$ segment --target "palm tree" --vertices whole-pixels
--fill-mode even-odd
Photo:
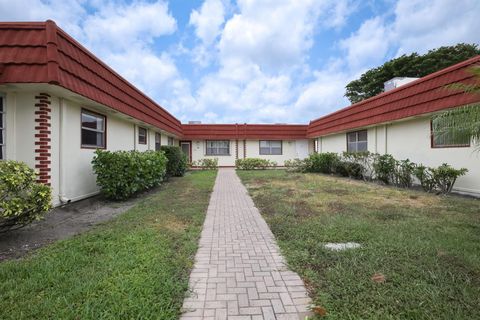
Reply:
[[[456,108],[442,113],[434,117],[432,121],[433,132],[450,137],[454,137],[454,141],[471,141],[476,146],[476,150],[480,152],[480,102]],[[480,96],[480,66],[474,66],[468,70],[474,75],[475,82],[471,84],[455,83],[447,86],[448,89],[461,90],[466,93]]]

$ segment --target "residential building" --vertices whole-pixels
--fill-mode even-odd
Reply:
[[[54,205],[82,199],[99,193],[91,163],[95,149],[118,150],[158,150],[161,145],[176,145],[181,147],[191,161],[207,158],[219,158],[219,166],[234,166],[236,158],[257,157],[271,160],[283,167],[285,160],[306,157],[313,152],[369,151],[390,154],[399,159],[407,159],[435,167],[445,162],[457,167],[469,168],[469,173],[457,181],[457,191],[480,195],[480,177],[479,154],[474,152],[471,142],[454,143],[431,132],[430,122],[433,115],[444,110],[480,101],[480,97],[445,89],[445,85],[461,81],[471,81],[471,75],[465,70],[480,63],[480,56],[411,82],[369,99],[302,125],[284,124],[206,124],[196,123],[184,124],[101,61],[51,21],[20,23],[0,23],[0,159],[10,159],[24,162],[39,172],[38,181],[52,186]]]

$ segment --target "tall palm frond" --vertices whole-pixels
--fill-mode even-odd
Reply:
[[[471,140],[476,146],[478,151],[480,148],[480,103],[476,103],[470,105],[459,107],[442,113],[434,117],[432,123],[433,129],[437,134],[454,137],[454,140],[463,141],[467,141]],[[475,82],[471,84],[456,83],[447,86],[447,88],[455,90],[461,90],[466,93],[480,96],[480,66],[475,66],[469,70],[474,76]]]

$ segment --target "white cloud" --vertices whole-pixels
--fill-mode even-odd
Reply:
[[[480,9],[480,1],[476,0],[440,0],[436,1],[414,0],[401,0],[396,4],[395,11],[395,19],[392,28],[394,42],[392,45],[398,44],[398,50],[399,54],[415,51],[422,53],[439,46],[454,45],[460,42],[476,43],[480,43],[480,21],[479,17]]]
[[[83,0],[0,0],[0,20],[10,21],[54,19],[59,25],[122,75],[182,120],[202,120],[208,122],[305,122],[346,105],[344,86],[366,69],[376,66],[397,55],[414,51],[423,52],[442,45],[450,45],[460,42],[480,43],[480,19],[480,0],[399,0],[392,3],[392,10],[380,10],[378,15],[369,7],[371,14],[345,38],[330,44],[330,38],[325,40],[330,57],[320,54],[324,64],[313,68],[311,63],[319,52],[318,45],[326,31],[334,31],[337,35],[350,25],[348,19],[359,7],[376,6],[372,1],[368,5],[356,0],[239,0],[231,5],[229,0],[206,0],[190,14],[189,25],[185,31],[194,33],[193,43],[180,25],[177,31],[177,22],[170,11],[166,0],[155,1],[145,0],[121,1]],[[190,55],[196,67],[205,67],[192,72],[192,83],[181,74],[189,65],[181,58]],[[177,44],[171,44],[170,49],[160,51],[156,45],[168,35],[177,36]]]
[[[199,11],[194,9],[190,15],[190,19],[189,24],[195,26],[195,33],[198,38],[207,46],[211,45],[221,32],[221,27],[225,20],[225,9],[224,5],[221,0],[205,0],[202,5]]]
[[[302,63],[305,58],[304,54],[313,44],[313,33],[321,10],[326,2],[310,0],[300,1],[295,0],[289,1],[271,1],[240,0],[238,4],[240,12],[236,14],[226,22],[219,44],[220,56],[223,61],[235,59],[248,63],[255,63],[263,69],[274,70],[288,67]]]
[[[218,70],[204,77],[200,86],[195,95],[197,103],[195,110],[196,114],[205,121],[228,121],[233,117],[236,122],[304,122],[305,114],[298,111],[295,102],[302,87],[297,83],[304,73],[309,73],[306,63],[316,29],[320,27],[319,18],[329,16],[336,11],[336,17],[328,23],[328,27],[338,27],[344,23],[345,16],[351,13],[335,1],[295,0],[276,1],[270,0],[241,0],[237,2],[238,10],[225,24],[218,43]],[[217,120],[212,120],[212,115],[218,115]]]
[[[84,1],[80,0],[51,0],[47,2],[40,0],[17,0],[13,1],[7,0],[0,0],[0,21],[44,21],[48,19],[54,20],[60,26],[74,37],[79,37],[82,33],[80,24],[82,20],[86,15],[86,11],[82,5]]]
[[[375,17],[365,21],[358,30],[353,33],[349,38],[340,41],[340,47],[345,50],[347,54],[346,59],[350,67],[355,70],[381,62],[385,57],[389,48],[389,31],[381,17]]]
[[[132,45],[140,45],[145,46],[153,43],[154,39],[164,35],[172,34],[176,29],[176,21],[168,11],[168,7],[166,3],[161,1],[151,3],[143,2],[134,2],[128,5],[123,5],[108,3],[103,6],[93,15],[89,16],[84,22],[84,32],[86,39],[91,46],[99,51],[105,51],[109,52],[118,50],[125,51],[129,50]]]
[[[310,120],[314,119],[345,106],[348,105],[348,100],[343,97],[345,89],[344,88],[345,84],[352,80],[351,75],[341,71],[341,63],[338,61],[332,61],[327,67],[326,69],[320,70],[314,72],[315,79],[303,86],[298,98],[295,103],[295,109],[299,112],[308,115]]]

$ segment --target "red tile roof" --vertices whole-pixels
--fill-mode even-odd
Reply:
[[[307,125],[268,124],[183,124],[184,139],[274,139],[306,139]]]
[[[473,65],[480,63],[480,56],[478,56],[431,74],[393,90],[381,94],[309,122],[307,137],[313,137],[345,131],[381,123],[389,122],[460,106],[480,101],[480,97],[445,88],[445,85],[457,82],[469,82],[473,81],[473,75],[465,71]]]
[[[0,84],[13,83],[47,83],[60,86],[137,119],[186,139],[299,139],[324,135],[434,112],[479,101],[480,97],[444,89],[445,85],[460,81],[467,82],[472,81],[472,75],[465,71],[473,65],[480,63],[480,56],[476,57],[427,76],[408,84],[314,120],[308,125],[294,125],[226,124],[222,125],[202,124],[185,125],[115,72],[62,30],[52,21],[45,22],[11,23],[0,23]]]
[[[115,72],[62,30],[56,26],[52,20],[45,22],[13,23],[0,23],[0,84],[11,83],[48,83],[60,86],[137,119],[176,135],[182,136],[181,122]]]

